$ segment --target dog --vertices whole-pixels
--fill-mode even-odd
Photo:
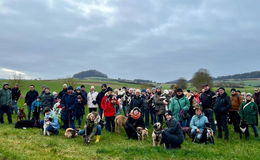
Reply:
[[[72,128],[67,128],[65,132],[64,136],[68,138],[73,138],[77,136],[78,135],[77,130],[76,130]]]
[[[47,130],[47,129],[49,126],[51,122],[51,119],[47,119],[49,120],[44,121],[43,130],[43,135],[45,136],[46,135],[50,136],[50,132],[48,131]]]
[[[25,120],[26,119],[26,115],[24,111],[24,108],[20,108],[18,111],[17,116],[17,121]]]
[[[153,144],[154,148],[156,146],[160,146],[162,138],[162,129],[163,131],[161,123],[158,122],[154,124],[153,127],[154,129],[152,135]]]
[[[143,129],[142,127],[137,127],[136,130],[138,138],[138,141],[144,141],[144,138],[147,137],[148,137],[148,129],[147,128]]]
[[[213,130],[209,127],[206,126],[203,131],[201,140],[200,141],[201,143],[210,144],[214,144],[214,135]]]
[[[15,124],[15,128],[22,129],[31,128],[35,128],[33,127],[37,128],[41,128],[40,125],[39,121],[29,120],[20,120],[22,121],[17,121]]]
[[[127,120],[127,117],[123,116],[124,115],[120,115],[116,116],[116,117],[114,121],[115,121],[115,129],[116,133],[120,134],[118,133],[120,133],[120,128],[123,128],[124,127]]]
[[[240,139],[242,139],[243,135],[245,135],[245,138],[248,139],[249,138],[248,129],[248,125],[246,121],[242,120],[241,120],[240,124],[239,128],[240,126],[240,133],[239,131],[240,135]]]

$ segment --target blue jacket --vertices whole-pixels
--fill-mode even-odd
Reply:
[[[196,128],[200,129],[200,130],[202,133],[205,127],[205,124],[208,123],[208,118],[203,114],[201,115],[194,115],[191,120],[190,125],[191,128],[194,129],[198,129]]]
[[[31,107],[32,112],[36,112],[34,111],[39,112],[40,112],[41,105],[42,103],[40,101],[34,100],[31,106]]]
[[[60,128],[60,125],[59,124],[57,115],[52,111],[50,111],[52,112],[48,115],[45,114],[44,120],[46,120],[50,118],[52,118],[52,120],[50,124],[53,128],[58,129]]]

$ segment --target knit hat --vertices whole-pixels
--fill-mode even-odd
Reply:
[[[147,90],[143,89],[140,91],[146,93],[146,91]]]
[[[167,115],[171,115],[172,116],[173,115],[171,111],[169,110],[165,112],[165,117]]]
[[[81,90],[81,87],[79,86],[75,89],[77,90]]]
[[[4,81],[3,86],[9,85],[7,82],[5,82]]]
[[[81,88],[85,88],[85,85],[81,85]]]
[[[223,87],[219,87],[218,91],[219,90],[221,89],[225,91],[225,88]]]
[[[252,97],[252,94],[251,93],[247,93],[246,96],[247,97],[248,96]]]
[[[101,86],[103,89],[103,87],[107,88],[107,85],[106,84],[102,84]]]
[[[114,90],[110,87],[107,88],[107,93],[108,91],[112,91]]]
[[[233,91],[236,92],[236,90],[237,89],[233,88],[231,90],[232,93]]]
[[[67,84],[63,84],[63,88],[67,87],[66,88],[68,87]]]
[[[74,87],[70,86],[69,85],[68,90],[73,90],[73,88]]]
[[[178,92],[182,92],[184,91],[180,88],[179,88],[175,91]]]

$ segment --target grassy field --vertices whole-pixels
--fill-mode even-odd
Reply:
[[[190,139],[186,139],[180,150],[165,150],[161,147],[152,147],[151,133],[152,131],[151,127],[149,130],[150,137],[143,142],[139,142],[132,140],[127,140],[125,133],[122,131],[120,135],[109,133],[103,130],[100,143],[96,144],[92,143],[87,146],[83,144],[82,136],[72,139],[66,139],[63,135],[65,130],[60,130],[60,134],[57,136],[43,136],[40,129],[15,129],[13,124],[11,125],[7,124],[6,115],[5,116],[5,124],[0,125],[0,159],[13,159],[17,160],[40,159],[89,159],[93,160],[112,159],[145,159],[193,159],[260,159],[259,155],[260,151],[260,140],[254,138],[252,129],[250,131],[251,137],[249,141],[239,140],[239,135],[233,133],[233,127],[230,125],[230,139],[228,142],[220,139],[216,139],[216,145],[193,144]],[[28,85],[35,84],[38,91],[40,91],[40,86],[44,85],[48,85],[52,91],[59,91],[63,82],[59,81],[24,81],[22,85],[22,93],[24,96],[28,89]],[[147,87],[148,86],[132,85],[113,82],[108,83],[115,88],[118,88],[123,86],[139,88]],[[101,82],[83,81],[79,83],[84,83],[88,89],[90,85],[100,86]],[[19,102],[19,106],[23,105],[23,97]],[[245,91],[252,91],[252,88],[246,88]],[[16,121],[16,117],[14,115],[12,120]],[[4,81],[0,81],[1,84]]]

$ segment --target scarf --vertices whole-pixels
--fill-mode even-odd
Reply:
[[[133,112],[129,114],[131,115],[130,116],[134,119],[136,120],[140,118],[141,117],[141,113],[140,112],[136,115],[135,116]]]

